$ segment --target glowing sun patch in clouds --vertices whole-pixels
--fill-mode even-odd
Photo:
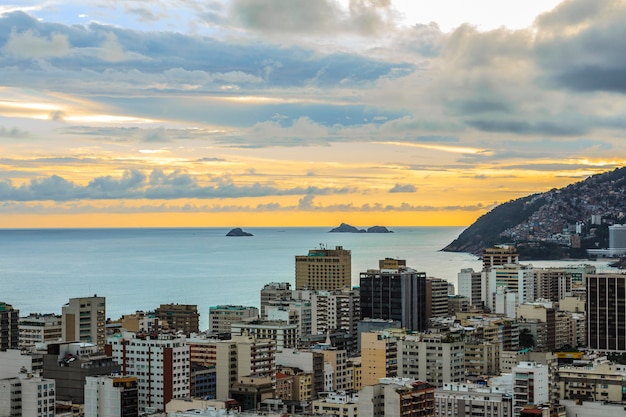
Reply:
[[[428,144],[414,143],[398,142],[377,142],[377,143],[397,146],[412,147],[434,150],[451,153],[468,154],[476,154],[489,155],[493,152],[486,149],[466,147],[444,145]]]

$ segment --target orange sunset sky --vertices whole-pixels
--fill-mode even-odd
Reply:
[[[621,52],[626,34],[626,2],[577,0],[520,2],[447,0],[327,0],[121,1],[57,2],[26,0],[0,6],[0,227],[86,227],[334,226],[344,222],[358,226],[467,225],[499,203],[568,184],[625,165],[626,63]]]

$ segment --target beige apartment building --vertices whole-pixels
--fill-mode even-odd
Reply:
[[[322,244],[320,248],[309,250],[308,255],[298,255],[295,257],[296,289],[306,288],[310,289],[331,291],[336,289],[351,288],[351,250],[344,250],[342,246],[336,246],[335,249],[327,249]]]

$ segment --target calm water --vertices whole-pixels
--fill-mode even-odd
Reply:
[[[357,286],[359,272],[377,267],[379,259],[387,257],[406,259],[408,266],[455,283],[457,272],[462,268],[481,269],[481,262],[475,257],[467,254],[439,252],[441,248],[453,240],[464,229],[456,227],[406,227],[392,229],[395,233],[373,234],[328,233],[329,228],[244,228],[254,237],[224,237],[230,228],[134,229],[84,229],[0,230],[0,300],[13,305],[23,315],[33,312],[60,314],[62,305],[70,298],[97,294],[107,298],[107,316],[114,319],[137,310],[151,310],[163,303],[197,304],[201,315],[201,328],[208,328],[208,307],[218,304],[259,305],[259,292],[265,283],[277,281],[294,283],[295,257],[323,244],[331,248],[341,246],[352,251],[352,283]]]

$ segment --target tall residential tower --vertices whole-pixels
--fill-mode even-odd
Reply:
[[[313,249],[309,250],[308,255],[299,255],[295,256],[296,289],[301,289],[305,288],[310,289],[331,291],[336,289],[351,288],[351,250],[344,250],[342,246],[336,246],[335,249],[328,249],[322,245],[317,249]]]

